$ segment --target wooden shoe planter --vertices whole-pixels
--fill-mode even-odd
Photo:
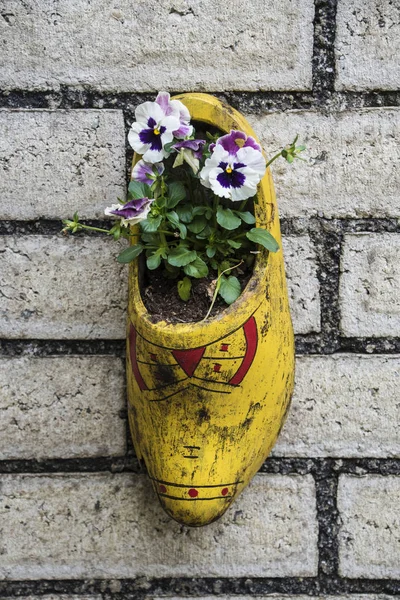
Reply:
[[[142,301],[139,286],[137,260],[130,266],[127,344],[127,373],[130,427],[137,456],[144,461],[155,491],[164,510],[178,522],[192,526],[206,525],[219,518],[255,475],[273,447],[284,421],[293,389],[294,369],[294,341],[288,302],[282,250],[272,254],[260,247],[252,276],[245,290],[236,302],[214,318],[192,323],[170,324],[164,321],[153,322]],[[257,139],[253,130],[241,114],[209,95],[192,93],[176,96],[189,110],[193,120],[216,126],[226,134],[232,129],[240,130]],[[258,203],[255,207],[256,226],[267,228],[281,245],[280,227],[272,179],[269,168],[259,186]]]

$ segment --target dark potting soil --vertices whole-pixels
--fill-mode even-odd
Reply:
[[[215,279],[211,276],[198,280],[192,279],[191,295],[187,303],[181,300],[177,291],[177,279],[166,279],[161,269],[146,272],[142,280],[141,293],[143,302],[147,310],[152,316],[154,321],[163,320],[171,323],[188,322],[196,322],[204,319],[210,307],[215,287]],[[210,317],[214,317],[229,307],[219,295],[214,304]],[[234,273],[238,277],[243,291],[251,276],[250,272],[242,274]]]

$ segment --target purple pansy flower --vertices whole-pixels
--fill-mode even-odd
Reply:
[[[236,130],[231,130],[230,133],[223,136],[218,139],[215,144],[211,144],[209,148],[212,153],[216,145],[220,145],[231,155],[236,155],[240,148],[246,147],[250,147],[261,152],[261,148],[254,138],[247,136],[244,132]]]
[[[153,199],[143,198],[138,199],[134,199],[124,204],[113,204],[112,206],[105,209],[105,215],[121,218],[121,224],[126,226],[135,224],[146,219],[150,210]]]
[[[201,139],[193,139],[187,140],[180,141],[173,145],[173,148],[177,150],[186,149],[193,151],[195,157],[199,160],[202,158],[202,148],[206,142]]]
[[[170,94],[167,92],[159,92],[156,99],[156,103],[158,103],[163,110],[166,116],[173,114],[175,115],[177,111],[179,115],[179,128],[173,132],[175,137],[181,139],[190,136],[193,132],[193,128],[190,124],[190,115],[189,110],[185,107],[183,103],[177,100],[170,100]]]
[[[174,132],[180,128],[179,111],[176,107],[167,115],[162,107],[156,102],[144,102],[136,108],[135,115],[136,121],[132,126],[128,136],[128,140],[131,146],[135,151],[143,156],[143,160],[149,163],[156,163],[161,161],[169,155],[164,146],[173,140]]]
[[[244,200],[256,194],[258,184],[265,173],[266,165],[264,157],[260,151],[251,146],[239,148],[234,154],[230,154],[222,145],[217,143],[211,156],[205,161],[205,165],[200,173],[200,178],[201,182],[205,187],[210,188],[218,196],[228,198],[234,201]]]
[[[163,163],[147,163],[143,160],[139,160],[133,168],[132,173],[132,179],[149,185],[153,184],[156,177],[155,169],[159,176],[164,172],[164,167]]]

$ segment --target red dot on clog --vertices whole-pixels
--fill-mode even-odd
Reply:
[[[159,492],[162,493],[166,493],[167,489],[164,485],[160,484],[162,485],[159,485]]]
[[[189,489],[188,493],[191,498],[195,498],[197,497],[199,492],[197,492],[199,491],[193,488],[192,488],[190,489]]]
[[[221,493],[224,497],[225,496],[228,494],[229,490],[226,486],[225,488],[222,489]]]

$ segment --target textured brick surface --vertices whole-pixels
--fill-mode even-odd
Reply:
[[[118,253],[118,246],[112,239],[81,237],[65,237],[61,236],[27,236],[23,237],[7,236],[0,238],[0,285],[2,292],[0,299],[0,335],[12,338],[49,338],[54,339],[85,338],[122,338],[125,334],[125,318],[127,279],[127,269],[116,262],[115,257]]]
[[[124,378],[124,366],[122,360],[111,356],[81,357],[64,356],[39,358],[0,358],[0,459],[26,459],[86,457],[124,454],[126,447],[126,424],[119,414],[125,409]]]
[[[400,52],[400,13],[398,1],[389,0],[339,0],[337,16],[336,53],[336,66],[337,76],[336,89],[360,90],[373,89],[398,89],[400,85],[400,64],[398,59]]]
[[[50,236],[3,236],[0,240],[0,285],[3,293],[0,297],[0,335],[11,338],[80,339],[100,338],[115,339],[125,337],[125,312],[127,300],[127,269],[117,263],[115,259],[121,247],[110,239],[103,238]],[[319,328],[319,314],[318,283],[316,278],[313,252],[308,237],[288,239],[285,247],[289,278],[289,292],[296,331],[305,332]]]
[[[400,109],[382,109],[376,108],[323,114],[312,111],[292,111],[281,113],[272,113],[261,116],[250,115],[249,119],[259,135],[267,155],[272,156],[281,148],[292,141],[298,132],[300,142],[306,143],[307,149],[303,154],[309,162],[297,161],[290,166],[281,158],[271,166],[275,183],[279,208],[282,215],[288,217],[301,217],[317,215],[329,217],[371,217],[400,216],[400,201],[399,197],[400,173],[398,166],[400,159]]]
[[[83,217],[104,217],[104,208],[124,195],[125,181],[125,135],[122,111],[106,110],[76,110],[70,111],[24,110],[20,111],[0,110],[0,219],[70,218],[76,210]]]
[[[54,7],[41,0],[29,6],[16,0],[5,0],[5,11],[8,15],[0,24],[4,44],[2,66],[0,70],[0,87],[7,88],[50,89],[65,85],[87,85],[103,90],[130,91],[153,91],[166,88],[173,90],[219,90],[240,88],[244,90],[273,89],[311,89],[311,75],[313,2],[309,0],[277,0],[267,3],[262,0],[248,2],[244,11],[240,2],[216,3],[211,0],[167,0],[162,3],[144,0],[133,3],[128,0],[121,0],[115,6],[104,0],[88,3],[83,0],[68,0]]]
[[[400,336],[400,235],[390,233],[378,234],[362,233],[345,236],[345,240],[341,266],[340,296],[341,314],[341,328],[346,336]]]
[[[316,258],[314,249],[311,241],[308,236],[288,236],[283,241],[283,249],[285,257],[287,283],[288,287],[291,313],[296,333],[307,333],[313,331],[320,332],[320,303],[319,290],[320,288],[316,272]]]
[[[100,595],[84,595],[62,594],[46,594],[41,596],[33,595],[18,596],[19,600],[101,600],[102,596]],[[12,596],[8,597],[5,597],[4,600],[12,600]]]
[[[54,476],[6,475],[1,477],[0,524],[2,531],[2,557],[0,568],[0,578],[26,579],[134,577],[140,575],[159,577],[184,576],[315,576],[317,568],[317,526],[315,516],[315,491],[312,476],[294,476],[258,475],[229,512],[218,522],[201,529],[182,527],[163,513],[148,481],[144,476],[98,474]]]
[[[340,531],[340,574],[345,577],[355,578],[359,577],[370,578],[400,578],[400,478],[389,476],[370,476],[360,478],[351,476],[340,476],[338,492],[338,506],[342,523]]]
[[[342,457],[400,457],[400,439],[398,429],[400,418],[399,390],[400,386],[400,356],[378,356],[344,355],[298,357],[296,365],[296,382],[294,395],[286,424],[283,428],[274,451],[275,456]]]
[[[216,596],[197,596],[198,600],[217,600],[217,598],[224,600],[265,600],[265,598],[269,598],[272,600],[329,600],[393,600],[393,596],[382,594],[352,594],[336,595],[322,594],[319,596],[315,596],[309,595],[305,596],[292,594],[269,594],[266,596],[255,595],[251,594],[245,595],[240,595],[223,594]],[[169,600],[188,600],[193,597],[187,596],[168,596]],[[161,600],[166,597],[159,596],[157,597],[152,596],[152,600]]]

